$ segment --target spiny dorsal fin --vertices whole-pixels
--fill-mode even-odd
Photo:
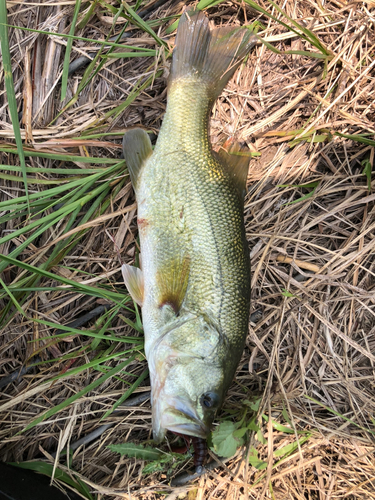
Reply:
[[[137,190],[137,185],[140,172],[145,162],[152,154],[152,147],[150,139],[147,133],[142,128],[129,129],[124,135],[123,140],[123,152],[127,167],[128,168],[132,184],[135,191]]]
[[[245,56],[256,42],[256,37],[251,31],[243,27],[223,27],[210,30],[209,22],[207,16],[201,11],[191,10],[184,13],[179,22],[171,69],[170,84],[175,80],[192,77],[203,80],[210,85],[213,100],[219,95]]]
[[[158,271],[157,278],[160,291],[160,296],[158,299],[159,307],[163,307],[165,304],[171,306],[175,313],[178,314],[180,310],[185,297],[189,279],[190,263],[190,259],[187,255],[183,257],[179,256],[170,262],[169,263],[168,268],[165,267]]]
[[[228,139],[216,154],[216,155],[220,162],[224,165],[228,172],[232,177],[241,199],[242,201],[246,194],[246,184],[250,158],[250,153],[247,147],[242,147],[238,142],[234,142],[230,139]]]
[[[143,303],[144,295],[144,285],[143,274],[141,269],[135,267],[128,264],[122,264],[122,274],[124,279],[125,285],[128,291],[135,302],[142,307]]]

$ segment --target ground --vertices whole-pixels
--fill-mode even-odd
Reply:
[[[146,6],[116,1],[9,2],[5,21],[5,0],[0,1],[2,47],[0,105],[0,249],[1,257],[0,460],[48,466],[48,475],[66,472],[85,499],[160,498],[219,499],[375,499],[374,476],[375,248],[374,139],[375,2],[317,1],[199,2],[215,25],[252,25],[258,31],[259,41],[215,105],[211,122],[211,140],[216,149],[232,135],[251,150],[244,219],[251,253],[252,275],[251,325],[241,364],[215,426],[226,420],[249,428],[235,457],[191,483],[174,487],[171,478],[192,467],[192,459],[170,456],[167,442],[162,448],[168,458],[144,470],[150,462],[117,454],[107,446],[120,443],[151,444],[151,419],[147,365],[144,358],[141,319],[121,280],[120,262],[133,262],[137,254],[136,204],[126,168],[120,157],[122,135],[129,126],[141,126],[157,136],[166,106],[166,86],[175,34],[175,23],[185,3],[152,1]],[[104,424],[111,424],[98,438],[75,447],[75,442]],[[69,63],[85,55],[96,58],[92,64],[67,73]],[[94,43],[123,31],[130,36],[116,45]],[[72,453],[68,462],[64,451],[68,445]],[[25,159],[19,141],[23,139]]]

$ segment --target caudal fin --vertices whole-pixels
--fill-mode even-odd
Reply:
[[[171,70],[170,84],[179,79],[194,78],[202,80],[209,85],[213,99],[219,95],[245,56],[256,42],[256,37],[249,29],[241,27],[225,27],[210,29],[209,20],[203,12],[197,11],[187,11],[181,17],[177,33]]]

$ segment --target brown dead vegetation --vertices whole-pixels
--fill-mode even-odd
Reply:
[[[23,461],[42,458],[68,472],[63,457],[50,455],[107,422],[114,423],[98,440],[74,450],[72,467],[97,499],[173,498],[204,499],[375,499],[374,423],[375,403],[375,194],[369,189],[362,162],[365,158],[373,165],[375,146],[339,136],[337,132],[374,140],[375,2],[317,1],[276,2],[288,15],[313,32],[332,55],[326,60],[295,54],[275,54],[259,42],[214,106],[210,133],[215,149],[231,135],[246,143],[255,155],[250,163],[245,215],[252,265],[252,312],[261,310],[261,320],[251,325],[242,363],[224,406],[222,416],[229,410],[240,416],[243,398],[261,397],[260,412],[287,426],[286,414],[297,431],[310,431],[310,438],[280,463],[273,452],[297,440],[296,434],[286,434],[261,421],[266,444],[260,444],[255,437],[230,461],[188,486],[174,489],[164,471],[142,476],[144,461],[115,455],[106,445],[127,441],[140,443],[150,439],[151,419],[149,401],[99,421],[128,387],[123,381],[132,382],[146,367],[141,353],[128,365],[121,379],[112,378],[29,431],[17,434],[42,412],[56,406],[103,375],[93,369],[51,383],[46,381],[72,367],[58,359],[89,345],[92,339],[74,334],[56,342],[39,339],[56,334],[54,329],[27,320],[20,314],[12,317],[2,330],[0,369],[4,377],[26,364],[36,350],[44,363],[6,387],[1,395],[0,456],[2,461]],[[10,29],[10,43],[17,103],[23,106],[23,138],[32,150],[73,153],[80,156],[117,157],[125,128],[138,125],[158,133],[166,104],[166,79],[170,62],[150,35],[132,25],[126,44],[159,50],[157,56],[107,60],[103,68],[81,92],[74,105],[59,113],[76,91],[83,76],[83,69],[69,77],[66,101],[58,101],[66,38]],[[136,206],[129,182],[100,217],[85,223],[89,229],[74,250],[51,270],[58,275],[89,284],[107,283],[115,290],[122,287],[116,248],[127,262],[134,257],[136,242]],[[306,40],[243,3],[232,1],[210,8],[207,13],[215,24],[239,24],[259,19],[265,28],[258,34],[281,51],[317,51]],[[105,301],[67,290],[33,292],[23,307],[30,318],[42,318],[63,325]],[[75,1],[35,2],[9,1],[8,24],[65,34],[69,32]],[[122,23],[114,25],[111,11],[98,2],[90,21],[74,34],[93,40],[120,31]],[[56,226],[23,251],[22,259],[38,267],[63,233]],[[3,89],[0,93],[0,146],[15,139]],[[138,336],[123,319],[135,317],[128,311],[112,320],[110,332],[119,336]],[[184,3],[169,1],[152,11],[149,20],[180,14]],[[1,200],[24,195],[22,182],[1,179]],[[151,76],[153,82],[116,116],[108,114]],[[93,42],[74,40],[71,59],[97,51]],[[256,447],[260,459],[269,463],[266,470],[258,470],[247,462],[250,447]],[[164,21],[152,29],[172,47],[175,34],[165,35],[169,22]],[[43,158],[27,158],[28,166],[60,167],[59,162]],[[23,270],[9,267],[1,277],[9,286]],[[17,165],[17,156],[2,151],[2,164]],[[0,251],[7,255],[23,238],[3,244]],[[281,19],[274,7],[265,0],[258,4]],[[92,356],[76,355],[77,365],[93,360]],[[31,185],[30,192],[42,192],[43,184]],[[3,234],[14,229],[13,222],[2,226]],[[89,131],[107,136],[85,139]],[[135,392],[148,391],[147,379]],[[118,8],[120,4],[113,0],[108,5]],[[59,177],[46,172],[44,179]]]

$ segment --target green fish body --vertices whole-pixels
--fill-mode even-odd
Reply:
[[[222,28],[211,31],[204,13],[190,12],[182,16],[178,30],[169,84],[167,109],[154,152],[146,132],[141,129],[131,129],[124,135],[124,154],[137,198],[142,270],[126,265],[122,266],[126,285],[133,297],[142,307],[146,356],[149,364],[152,394],[154,440],[161,442],[167,430],[206,439],[216,411],[221,405],[239,362],[248,330],[250,291],[250,264],[243,219],[243,199],[248,163],[240,156],[228,154],[224,151],[219,155],[212,151],[208,133],[210,112],[217,97],[254,42],[250,32],[245,29]]]

